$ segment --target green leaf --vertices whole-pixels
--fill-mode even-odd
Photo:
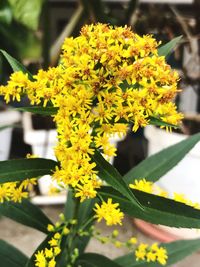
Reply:
[[[149,124],[159,126],[170,127],[175,128],[179,128],[179,126],[167,123],[158,118],[152,117],[148,118],[150,119]]]
[[[14,160],[2,161],[0,163],[0,184],[8,182],[11,182],[22,181],[28,178],[33,178],[48,174],[52,174],[53,171],[58,164],[57,162],[52,160],[40,158],[32,158],[28,159],[18,159]]]
[[[118,263],[102,255],[94,253],[84,253],[86,254],[82,254],[78,259],[75,265],[75,267],[81,266],[82,267],[116,267],[122,267]]]
[[[47,225],[52,223],[46,215],[42,212],[40,208],[28,201],[29,200],[24,199],[21,203],[16,203],[8,201],[0,204],[0,215],[2,215],[7,217],[15,221],[25,225],[36,229],[45,233],[47,233]]]
[[[2,240],[0,240],[0,266],[3,267],[21,267],[25,266],[26,263],[28,259],[24,254],[13,246],[6,242]]]
[[[134,195],[130,189],[123,180],[122,176],[119,173],[109,162],[104,159],[100,152],[96,151],[95,152],[93,156],[92,154],[92,159],[96,164],[96,169],[98,170],[98,174],[101,179],[105,181],[115,189],[119,191],[119,192],[130,200],[134,205],[140,207],[138,208],[143,209],[140,203]]]
[[[196,228],[200,228],[200,210],[191,207],[179,202],[169,199],[151,194],[146,193],[138,190],[133,190],[134,194],[143,206],[145,211],[143,211],[131,203],[128,199],[124,197],[115,190],[109,187],[103,187],[98,191],[101,196],[105,199],[111,197],[115,203],[119,203],[121,210],[125,213],[133,217],[138,218],[150,222],[154,224],[160,224],[173,227]]]
[[[67,194],[67,198],[64,209],[64,215],[66,219],[66,220],[70,220],[73,219],[75,213],[76,205],[76,199],[74,198],[74,194],[71,188],[70,187]]]
[[[7,2],[5,1],[3,1],[1,0],[0,5],[0,21],[1,23],[10,24],[12,20],[12,13],[10,8]]]
[[[58,108],[54,107],[47,107],[36,106],[32,107],[24,107],[16,108],[16,110],[30,112],[36,114],[45,115],[50,116],[48,115],[53,115],[57,114]]]
[[[38,28],[39,18],[44,0],[36,0],[32,1],[22,0],[8,0],[9,4],[10,3],[13,13],[15,19],[20,23],[24,25],[30,29],[35,30]]]
[[[81,229],[85,224],[86,226],[83,230],[88,230],[94,222],[89,222],[87,225],[87,221],[91,218],[92,218],[94,212],[93,209],[94,205],[97,201],[97,199],[90,199],[83,201],[85,202],[80,203],[80,200],[74,197],[72,189],[68,191],[67,200],[65,206],[64,213],[66,220],[70,220],[77,216],[76,218],[78,222],[77,227],[77,229]],[[81,237],[77,236],[79,237],[74,238],[73,243],[74,248],[78,248],[80,253],[82,253],[86,247],[91,237],[89,236],[83,236]]]
[[[182,240],[169,243],[162,243],[159,245],[167,249],[168,254],[168,258],[167,262],[166,267],[179,261],[183,259],[189,255],[199,250],[200,248],[200,239],[194,239],[190,240]],[[159,267],[162,266],[158,263],[148,263],[144,261],[136,261],[132,252],[129,254],[118,258],[114,261],[116,262],[122,266],[135,267]]]
[[[164,57],[169,56],[167,55],[171,53],[169,52],[173,52],[172,51],[180,41],[182,38],[182,36],[179,36],[175,38],[170,41],[166,44],[158,48],[158,55],[161,56],[166,56]]]
[[[199,133],[189,137],[188,138],[157,153],[149,157],[132,169],[125,175],[123,179],[127,184],[132,183],[133,183],[135,179],[144,178],[148,179],[147,180],[155,182],[156,181],[175,166],[178,162],[182,160],[185,155],[200,141],[200,133]]]
[[[17,71],[23,71],[21,72],[26,73],[28,74],[28,78],[32,81],[34,80],[32,74],[19,62],[14,58],[7,53],[6,51],[2,50],[0,50],[0,51],[4,56],[5,57],[15,73]]]

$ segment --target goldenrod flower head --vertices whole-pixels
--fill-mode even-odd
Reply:
[[[35,179],[27,179],[21,182],[8,182],[0,185],[0,203],[2,203],[5,201],[21,202],[23,198],[27,198],[28,197],[28,193],[26,189],[31,185],[33,185],[37,182],[36,181]]]
[[[122,242],[118,241],[116,241],[115,240],[114,245],[116,248],[121,248],[122,246]]]
[[[56,266],[56,262],[54,258],[50,260],[48,264],[48,267],[55,267]]]
[[[48,258],[52,258],[53,256],[53,252],[52,248],[49,249],[45,248],[45,257]]]
[[[101,207],[100,205],[96,203],[95,206],[94,211],[96,212],[95,217],[95,219],[96,217],[98,222],[102,220],[103,219],[105,220],[107,225],[109,226],[119,224],[121,225],[123,223],[121,222],[124,216],[123,212],[121,212],[119,208],[116,208],[120,205],[117,203],[112,203],[112,199],[110,198],[108,198],[107,202],[102,202]]]
[[[54,247],[54,255],[56,256],[60,254],[61,252],[61,251],[60,247]]]
[[[178,90],[177,85],[179,78],[177,72],[172,70],[163,57],[158,56],[157,48],[159,44],[150,34],[142,37],[133,32],[130,27],[115,27],[100,23],[95,25],[86,25],[81,30],[80,36],[73,38],[66,38],[62,47],[61,58],[59,66],[43,70],[39,70],[32,81],[28,80],[28,75],[21,72],[17,72],[11,75],[7,85],[0,87],[0,93],[8,103],[11,99],[19,101],[21,96],[26,94],[30,101],[31,105],[50,105],[58,109],[57,114],[52,116],[57,126],[58,142],[55,148],[56,157],[61,164],[54,172],[53,177],[56,181],[66,186],[70,185],[76,189],[76,196],[82,201],[88,198],[95,198],[98,187],[92,181],[97,180],[98,173],[95,169],[96,165],[92,160],[95,149],[99,149],[108,158],[116,154],[116,150],[109,140],[115,133],[122,137],[126,132],[128,124],[133,124],[132,130],[136,132],[139,127],[145,127],[149,122],[151,116],[171,124],[178,125],[183,115],[178,113],[175,106],[172,102]],[[17,192],[13,199],[18,200]]]
[[[136,260],[138,261],[141,260],[145,260],[148,262],[158,262],[162,265],[166,265],[168,256],[167,254],[167,250],[163,247],[159,247],[156,242],[150,246],[147,244],[145,244],[141,243],[137,248],[135,251]]]
[[[57,239],[57,240],[61,238],[61,234],[57,232],[56,234],[55,232],[54,238]]]
[[[48,224],[47,229],[50,233],[51,232],[55,231],[55,227],[51,224]]]
[[[66,235],[70,232],[69,228],[65,227],[64,226],[63,233],[65,235]]]
[[[35,266],[40,267],[46,267],[46,260],[45,256],[44,251],[38,251],[35,255],[35,259],[36,257],[35,261],[35,263],[36,261]]]
[[[47,242],[49,243],[51,247],[59,245],[58,244],[58,240],[54,238],[53,238],[49,241]]]
[[[147,179],[142,179],[138,180],[136,179],[134,184],[129,184],[129,186],[130,188],[139,190],[145,192],[149,193],[153,193],[153,182],[147,181],[145,180]]]
[[[152,182],[147,180],[143,178],[143,179],[138,180],[136,179],[134,183],[135,184],[129,184],[129,187],[133,189],[135,189],[148,193],[157,195],[163,197],[168,198],[169,196],[169,194],[160,187]],[[173,195],[172,199],[176,201],[181,202],[185,204],[193,207],[197,209],[200,209],[200,204],[195,202],[193,202],[185,197],[185,195],[181,193],[174,192]]]
[[[49,246],[40,251],[38,251],[35,255],[35,266],[40,267],[54,267],[56,266],[56,262],[55,258],[61,253],[60,243],[61,243],[62,236],[59,232],[55,233],[53,238],[50,239],[48,243],[49,245]],[[48,228],[52,229],[52,225],[48,225]]]
[[[116,238],[119,234],[119,231],[118,230],[114,230],[112,233],[112,237]]]
[[[137,238],[135,237],[133,237],[129,239],[128,242],[129,243],[133,245],[137,244],[138,242]]]

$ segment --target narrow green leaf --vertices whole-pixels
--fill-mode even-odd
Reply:
[[[66,220],[70,220],[73,219],[75,212],[76,205],[76,201],[74,197],[74,195],[72,189],[69,188],[67,195],[67,197],[64,209],[64,215],[66,219]]]
[[[82,254],[78,259],[75,265],[75,267],[81,266],[82,267],[116,267],[122,267],[118,263],[102,255],[94,253],[84,253],[86,254]]]
[[[134,194],[143,206],[145,211],[143,211],[131,203],[128,199],[124,197],[115,190],[109,187],[104,187],[99,190],[100,195],[105,199],[111,197],[114,201],[120,205],[120,209],[125,213],[133,217],[138,218],[150,222],[154,224],[160,224],[173,227],[196,228],[200,228],[200,210],[195,209],[182,203],[169,199],[151,194],[146,193],[138,190],[133,190]]]
[[[134,195],[130,189],[123,180],[122,176],[119,173],[109,162],[104,159],[100,152],[96,151],[95,150],[95,154],[92,157],[93,160],[96,164],[96,169],[98,170],[98,174],[101,179],[105,181],[115,189],[130,200],[133,204],[137,206],[141,209],[143,209],[140,203]]]
[[[29,74],[28,75],[28,77],[32,82],[34,79],[31,73],[19,62],[14,58],[7,53],[6,51],[2,50],[0,50],[0,51],[4,56],[5,57],[15,73],[17,71],[23,71],[21,72]]]
[[[157,153],[149,157],[133,168],[123,177],[124,181],[128,184],[133,183],[135,179],[144,178],[148,179],[147,180],[155,182],[156,181],[175,166],[178,162],[182,160],[187,153],[200,141],[200,133],[198,133],[188,138]]]
[[[52,174],[52,172],[58,164],[57,162],[52,160],[40,158],[31,158],[29,159],[18,159],[14,160],[2,161],[0,163],[0,184],[8,182],[22,181],[28,178],[33,178],[48,174]]]
[[[46,215],[42,212],[40,208],[25,199],[21,202],[23,203],[5,202],[0,204],[0,215],[6,216],[7,217],[15,221],[25,225],[36,229],[45,233],[47,233],[47,225],[52,223]]]
[[[159,245],[167,249],[168,254],[168,258],[167,262],[166,267],[171,265],[172,264],[176,263],[191,254],[199,250],[200,248],[200,239],[194,239],[190,240],[182,240],[169,243],[162,243]],[[136,261],[135,256],[134,258],[133,252],[129,254],[118,258],[114,261],[116,262],[122,266],[135,267],[158,267],[162,266],[158,263],[152,263],[154,262],[149,263],[144,261]]]
[[[15,109],[21,111],[30,112],[36,114],[45,115],[50,116],[48,115],[53,115],[57,114],[58,108],[54,107],[47,107],[35,106],[33,107],[23,107],[17,108]]]
[[[68,191],[67,200],[65,206],[64,213],[66,220],[70,220],[74,218],[74,217],[76,213],[76,218],[78,222],[77,227],[79,229],[86,225],[86,228],[83,230],[88,230],[94,222],[91,222],[87,224],[88,219],[92,217],[94,212],[93,210],[94,204],[98,201],[95,199],[90,199],[83,201],[85,202],[80,203],[80,200],[74,197],[72,189]],[[74,248],[78,248],[80,253],[82,253],[86,247],[91,237],[89,236],[84,236],[82,237],[75,237],[73,241],[73,244]]]
[[[166,44],[158,48],[158,55],[161,56],[166,56],[164,57],[169,56],[167,55],[171,53],[169,52],[173,52],[172,51],[180,41],[182,38],[182,36],[179,36],[175,38],[170,41]]]
[[[20,251],[10,244],[2,240],[0,240],[0,266],[3,267],[24,267],[26,263],[28,260],[27,256],[26,256]]]
[[[158,118],[152,117],[148,118],[150,119],[149,124],[159,126],[170,127],[175,128],[179,128],[179,126],[178,126],[164,122],[160,119]]]

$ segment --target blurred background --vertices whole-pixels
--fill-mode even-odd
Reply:
[[[179,85],[183,92],[175,100],[180,111],[184,112],[185,118],[181,129],[183,134],[192,134],[200,131],[200,9],[200,0],[93,0],[0,0],[0,47],[25,65],[33,75],[40,68],[46,69],[50,66],[57,66],[61,46],[65,38],[69,36],[77,36],[84,24],[100,22],[115,25],[129,25],[137,34],[152,34],[156,39],[161,40],[163,44],[178,36],[183,36],[181,41],[174,51],[167,59],[172,68],[177,69],[181,78]],[[53,158],[52,146],[54,145],[56,137],[53,123],[51,118],[21,113],[13,108],[29,105],[27,99],[23,98],[21,103],[11,103],[9,109],[1,97],[0,110],[0,143],[4,146],[0,147],[0,160],[25,157],[27,153],[33,153],[42,157]],[[136,165],[144,158],[177,141],[165,142],[169,137],[165,137],[164,144],[161,145],[161,141],[151,129],[146,133],[141,129],[135,134],[129,132],[124,140],[114,140],[118,149],[118,155],[113,161],[114,166],[123,174]],[[51,185],[50,177],[43,177],[39,186],[33,189],[31,193],[35,202],[40,205],[60,204],[65,201],[65,195],[49,197],[48,192]],[[12,71],[4,57],[0,53],[0,83],[5,84]],[[199,192],[188,192],[188,182],[183,189],[183,194],[197,195],[195,201],[200,199]],[[150,143],[152,135],[157,138],[156,149]],[[200,182],[195,180],[195,189],[200,188]],[[6,234],[0,233],[6,238],[11,238],[10,232]],[[125,229],[121,231],[129,231],[130,225]],[[3,218],[0,223],[6,223]],[[166,186],[165,180],[162,186]]]

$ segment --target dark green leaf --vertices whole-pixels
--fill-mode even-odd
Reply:
[[[7,53],[6,51],[2,50],[0,50],[0,51],[4,56],[5,57],[15,73],[17,71],[22,71],[23,73],[27,73],[30,80],[32,81],[34,80],[32,74],[19,62],[14,58]]]
[[[45,115],[49,116],[50,115],[55,115],[57,113],[58,109],[59,108],[53,107],[44,107],[37,106],[33,107],[24,107],[16,108],[17,110],[22,111],[30,112],[36,114]]]
[[[52,174],[53,171],[58,164],[57,162],[52,160],[40,158],[31,158],[29,159],[18,159],[14,160],[2,161],[0,163],[0,184],[8,182],[22,181],[28,178],[33,178],[48,174]]]
[[[81,228],[87,223],[88,219],[92,217],[94,212],[93,210],[94,204],[98,201],[95,199],[90,199],[83,201],[85,202],[80,203],[80,200],[74,197],[73,192],[74,191],[70,190],[68,192],[67,200],[65,205],[64,214],[66,219],[69,220],[73,219],[75,215],[76,214],[78,222],[77,229]],[[86,247],[90,239],[90,237],[86,236],[81,236],[83,237],[78,237],[74,238],[73,243],[74,248],[78,248],[80,253],[82,253]],[[89,222],[91,223],[87,224],[85,230],[87,231],[91,226],[94,222]]]
[[[200,239],[195,239],[191,240],[182,240],[169,243],[164,243],[159,245],[166,248],[168,253],[168,258],[167,262],[166,267],[179,261],[183,259],[189,255],[199,250],[200,248]],[[122,266],[127,267],[125,266],[132,267],[158,267],[162,266],[158,263],[148,263],[144,261],[136,261],[134,256],[132,252],[130,254],[120,257],[115,260],[118,263]]]
[[[45,233],[47,233],[47,225],[52,223],[46,215],[35,205],[28,201],[28,200],[25,199],[21,202],[23,203],[5,202],[0,204],[0,215],[6,216],[7,217],[15,221],[25,225],[36,229]]]
[[[74,198],[74,194],[72,190],[73,189],[69,189],[67,195],[67,199],[65,204],[64,213],[66,220],[70,220],[73,219],[73,218],[75,214],[76,203],[76,199]]]
[[[96,151],[95,150],[95,154],[92,157],[93,161],[96,163],[96,167],[98,171],[98,174],[101,179],[105,181],[115,189],[119,191],[120,193],[126,197],[135,205],[142,209],[142,207],[140,203],[139,203],[137,199],[123,180],[122,176],[119,173],[109,162],[104,159],[100,152]]]
[[[81,266],[82,267],[120,267],[122,266],[112,260],[102,255],[94,253],[84,253],[86,254],[82,254],[78,259],[75,265],[75,267]]]
[[[3,267],[24,267],[28,259],[23,253],[11,245],[6,242],[2,240],[0,240],[0,266]]]
[[[200,141],[200,133],[198,133],[182,141],[177,144],[171,146],[149,157],[132,169],[124,176],[124,180],[127,184],[132,183],[133,183],[135,179],[144,178],[148,179],[147,180],[155,182],[156,181],[175,166],[178,162],[182,160],[185,155],[193,148],[198,141]]]
[[[200,228],[200,210],[195,209],[182,203],[169,199],[150,194],[137,190],[133,190],[136,197],[144,207],[144,211],[143,211],[131,203],[128,199],[124,197],[115,190],[109,187],[105,187],[100,189],[99,193],[101,194],[104,199],[111,197],[114,201],[120,204],[120,209],[125,213],[131,216],[142,219],[149,222],[156,224],[160,224],[175,227],[196,228]]]
[[[158,55],[161,56],[165,56],[165,57],[173,51],[173,50],[180,41],[182,37],[183,36],[179,36],[175,38],[170,41],[166,44],[158,48]]]

